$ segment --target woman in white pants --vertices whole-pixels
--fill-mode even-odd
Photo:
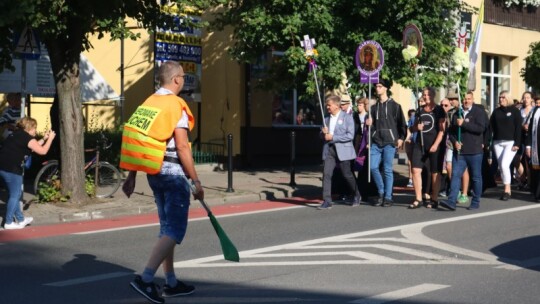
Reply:
[[[491,129],[493,133],[493,148],[498,162],[501,175],[504,186],[504,191],[500,199],[506,201],[510,199],[511,195],[511,177],[510,166],[521,144],[521,129],[522,119],[519,109],[513,106],[512,99],[507,91],[501,91],[499,95],[499,106],[492,114],[490,121]]]

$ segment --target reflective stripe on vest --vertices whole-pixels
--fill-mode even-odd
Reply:
[[[155,174],[159,173],[162,163],[166,147],[166,141],[158,141],[150,137],[140,133],[129,127],[125,126],[123,131],[122,140],[120,164],[121,168],[132,171],[142,171],[151,174]]]

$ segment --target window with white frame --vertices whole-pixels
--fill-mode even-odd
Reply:
[[[510,65],[511,63],[511,58],[506,56],[502,56],[482,54],[482,66],[481,81],[482,85],[481,90],[481,102],[491,113],[497,106],[498,101],[497,97],[501,90],[506,90],[510,91],[511,73]]]

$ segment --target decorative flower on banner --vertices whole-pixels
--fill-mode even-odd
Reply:
[[[306,52],[304,55],[306,59],[307,59],[309,64],[310,70],[314,68],[312,67],[317,67],[315,58],[316,59],[318,56],[318,52],[314,47],[310,53]]]
[[[402,55],[404,59],[406,62],[410,62],[417,57],[418,53],[418,49],[415,46],[409,45],[407,47],[402,50]]]
[[[306,52],[304,55],[306,59],[307,59],[309,63],[310,62],[313,60],[315,60],[316,57],[318,57],[318,51],[314,48],[313,47],[312,52],[308,53]]]
[[[469,62],[469,58],[468,54],[464,52],[461,48],[455,48],[454,53],[452,58],[453,64],[453,66],[456,72],[461,73],[464,69],[468,68]]]

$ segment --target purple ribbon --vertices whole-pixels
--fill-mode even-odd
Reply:
[[[316,70],[317,66],[317,65],[314,58],[310,58],[309,61],[309,72],[312,72],[315,67]]]

